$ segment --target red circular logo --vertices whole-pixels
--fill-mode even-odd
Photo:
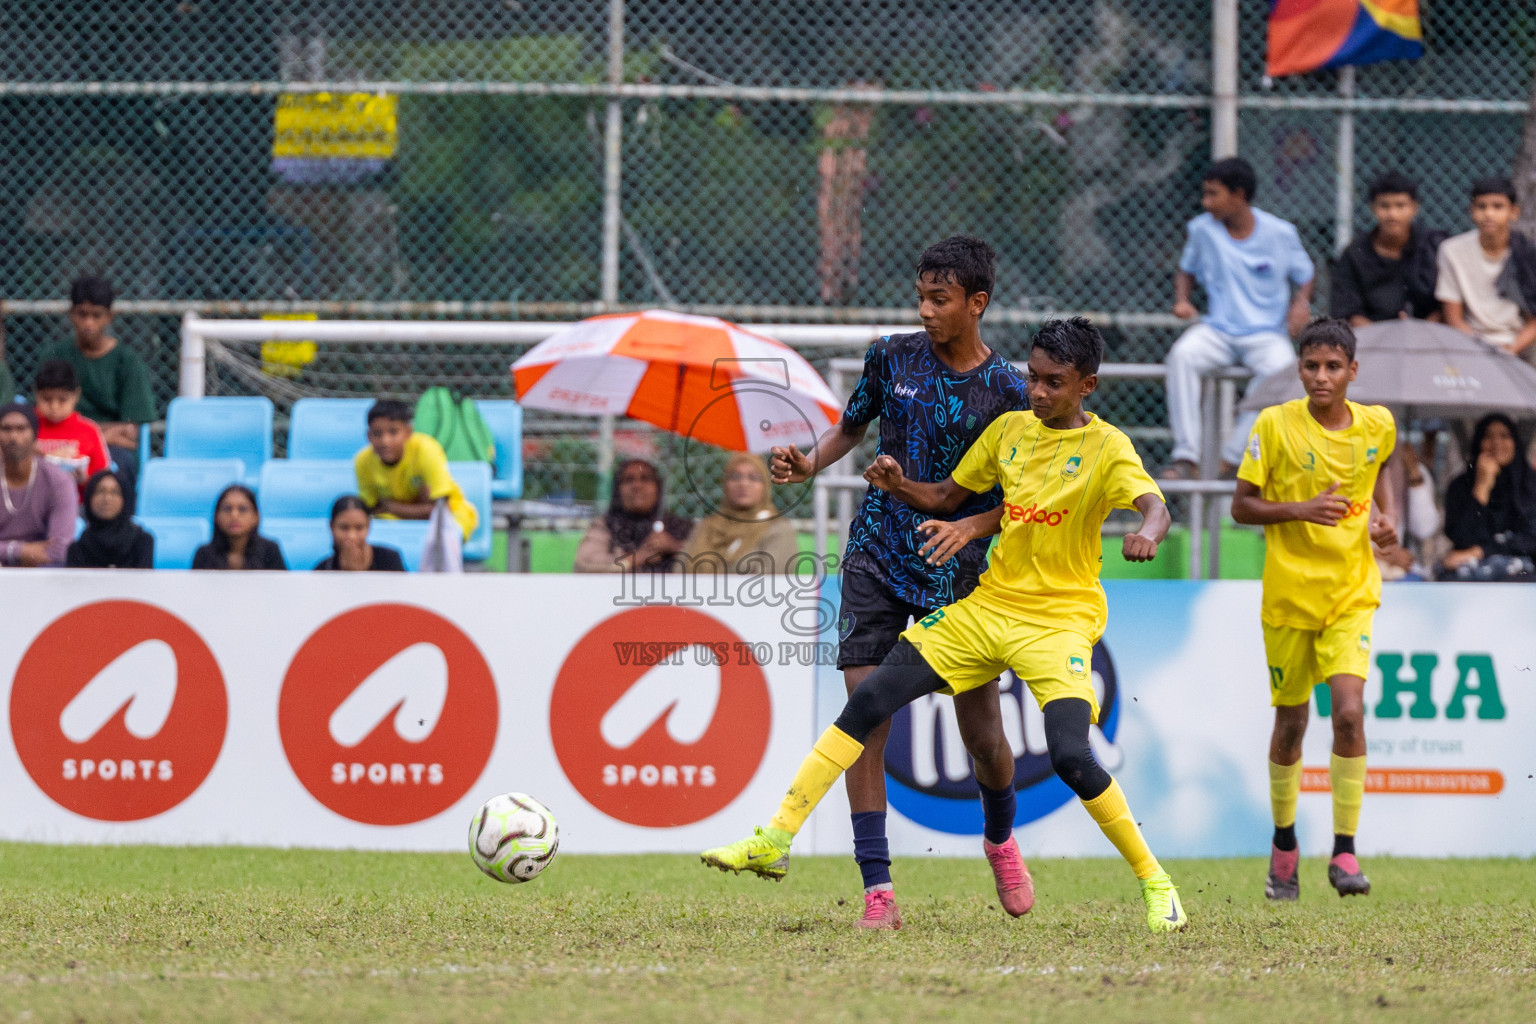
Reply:
[[[551,699],[551,732],[555,752],[568,778],[589,803],[617,820],[648,827],[678,826],[702,820],[726,807],[749,784],[766,751],[771,725],[771,701],[765,676],[749,645],[724,624],[700,611],[671,607],[629,610],[599,623],[576,644],[559,671]]]
[[[469,790],[490,759],[497,731],[498,701],[491,670],[473,642],[450,621],[425,609],[401,604],[378,604],[351,610],[323,624],[300,648],[286,673],[279,698],[278,724],[285,753],[298,779],[318,801],[342,816],[370,825],[400,825],[420,821],[446,810]]]
[[[21,659],[11,692],[10,717],[13,742],[23,765],[40,788],[58,804],[82,816],[105,821],[131,821],[152,817],[175,807],[194,792],[210,772],[222,748],[229,713],[223,678],[213,654],[189,624],[159,607],[133,601],[103,601],[73,609],[42,630]]]

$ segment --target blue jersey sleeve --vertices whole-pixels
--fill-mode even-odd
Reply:
[[[1285,236],[1285,263],[1288,279],[1295,285],[1304,285],[1313,279],[1315,272],[1313,261],[1299,239],[1299,234],[1294,226],[1287,224],[1288,229]]]
[[[843,421],[855,425],[868,424],[882,415],[882,397],[884,393],[885,361],[881,346],[877,341],[866,352],[863,372],[849,398],[843,414]]]
[[[1178,270],[1200,279],[1203,275],[1203,266],[1201,258],[1201,245],[1197,234],[1199,226],[1192,220],[1186,227],[1186,241],[1182,251],[1178,266]]]

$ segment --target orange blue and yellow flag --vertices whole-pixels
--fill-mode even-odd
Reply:
[[[1276,77],[1323,69],[1401,59],[1419,59],[1423,54],[1423,35],[1417,0],[1271,0],[1268,30],[1267,74]]]

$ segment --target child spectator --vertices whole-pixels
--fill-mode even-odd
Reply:
[[[91,476],[85,485],[82,509],[88,526],[68,548],[65,565],[72,568],[153,568],[154,538],[133,521],[134,492],[125,475],[107,469]]]
[[[1175,281],[1174,315],[1189,320],[1200,315],[1190,299],[1196,281],[1206,290],[1207,314],[1178,338],[1166,357],[1168,412],[1174,443],[1166,479],[1197,477],[1202,435],[1200,404],[1201,377],[1219,368],[1241,363],[1260,377],[1292,367],[1296,358],[1288,332],[1299,333],[1309,322],[1314,269],[1293,224],[1252,206],[1257,186],[1255,171],[1245,159],[1229,158],[1214,163],[1203,178],[1201,204],[1206,212],[1190,221]],[[1257,417],[1256,412],[1241,416],[1222,450],[1223,470],[1229,472],[1241,461],[1243,446]]]
[[[722,559],[723,571],[730,573],[755,574],[788,572],[799,551],[797,534],[792,524],[780,516],[771,499],[769,474],[763,460],[756,455],[738,453],[732,455],[725,466],[722,482],[723,498],[718,510],[698,523],[693,530],[684,549],[694,567],[700,557],[714,555]]]
[[[287,570],[287,565],[277,542],[259,535],[260,516],[255,494],[243,484],[232,484],[221,492],[215,503],[213,540],[196,550],[192,565],[193,570]]]
[[[42,455],[72,476],[80,487],[83,496],[85,482],[110,466],[106,440],[100,428],[76,411],[82,392],[73,366],[63,359],[52,359],[40,365],[34,381],[34,400],[38,418],[37,449]]]
[[[383,518],[429,520],[435,502],[446,499],[449,512],[467,539],[478,525],[478,513],[451,475],[442,444],[428,435],[413,431],[411,408],[403,402],[385,399],[375,402],[368,412],[368,446],[359,451],[354,460],[359,495],[373,515]]]
[[[318,571],[406,571],[400,552],[391,547],[370,545],[368,539],[370,520],[366,506],[358,496],[346,495],[335,500],[330,515],[330,527],[333,540],[333,552],[314,567]]]
[[[578,573],[612,573],[643,569],[654,572],[671,572],[675,567],[675,555],[682,550],[693,528],[693,522],[685,517],[665,514],[663,508],[661,478],[655,466],[643,459],[629,459],[616,468],[609,510],[603,517],[592,522],[581,541],[574,561],[573,570]]]
[[[1437,252],[1446,233],[1425,228],[1415,221],[1419,211],[1416,183],[1400,173],[1390,172],[1376,179],[1370,187],[1369,204],[1378,225],[1367,234],[1356,236],[1333,264],[1330,283],[1330,316],[1347,320],[1354,326],[1400,318],[1441,319],[1439,303],[1435,297]]]
[[[0,566],[17,567],[62,566],[75,528],[79,494],[70,476],[35,453],[37,420],[32,407],[15,402],[0,408],[0,526]]]
[[[110,460],[131,478],[136,478],[140,425],[153,421],[157,416],[149,371],[143,360],[109,333],[113,319],[112,306],[115,297],[111,284],[98,277],[80,278],[71,284],[69,317],[74,331],[73,342],[61,342],[42,353],[43,360],[62,359],[73,365],[81,391],[78,407],[79,414],[98,423],[109,449]]]
[[[1536,556],[1536,475],[1524,460],[1520,436],[1511,418],[1501,413],[1491,413],[1477,422],[1472,439],[1473,466],[1450,483],[1445,499],[1445,531],[1454,548],[1442,563],[1453,579],[1500,578],[1519,573],[1521,559],[1526,573],[1530,571],[1529,561]],[[1482,563],[1488,563],[1492,574],[1475,572]]]
[[[1536,244],[1510,230],[1520,215],[1513,184],[1506,178],[1481,178],[1472,184],[1471,218],[1476,229],[1444,240],[1439,249],[1436,297],[1442,302],[1446,323],[1536,364],[1536,254]]]

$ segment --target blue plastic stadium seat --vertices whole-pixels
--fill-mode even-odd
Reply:
[[[176,398],[171,401],[168,412],[164,453],[168,459],[241,459],[252,486],[262,466],[273,455],[273,406],[270,400],[261,396],[244,397]]]
[[[212,459],[187,459],[161,458],[152,460],[141,469],[138,484],[138,512],[146,518],[183,517],[211,522],[216,497],[229,484],[243,482],[246,473],[244,463],[238,458]]]
[[[518,499],[523,488],[522,445],[522,408],[513,400],[476,400],[476,407],[496,438],[495,471],[492,483],[492,496],[497,499]]]
[[[138,521],[143,528],[153,535],[155,541],[153,563],[154,569],[190,569],[196,549],[212,539],[211,517],[196,518],[169,516],[139,516]]]
[[[303,398],[295,402],[291,408],[287,452],[290,459],[312,460],[353,459],[358,451],[367,444],[367,410],[373,403],[372,399]]]
[[[469,501],[477,510],[479,518],[476,530],[464,540],[463,555],[466,561],[484,561],[490,557],[492,546],[492,483],[491,468],[486,462],[453,462],[449,464],[450,473]]]
[[[374,518],[371,523],[369,542],[376,545],[392,547],[399,551],[406,569],[411,572],[419,571],[423,545],[428,533],[428,522],[424,520],[399,520]]]
[[[332,504],[340,496],[357,493],[356,469],[350,460],[314,460],[276,459],[263,466],[260,478],[260,500],[263,517],[292,519],[307,518],[328,521]]]
[[[323,518],[267,518],[264,514],[260,526],[260,533],[278,543],[290,570],[310,570],[332,553],[333,543],[328,521]]]

